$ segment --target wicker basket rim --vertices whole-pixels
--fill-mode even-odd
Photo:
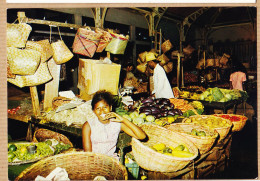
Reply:
[[[62,157],[66,155],[66,156],[71,155],[71,156],[76,155],[82,155],[97,156],[106,157],[104,158],[108,159],[114,163],[118,164],[124,172],[124,176],[123,176],[127,181],[128,175],[126,169],[119,161],[109,156],[99,153],[89,152],[85,152],[81,151],[79,152],[75,152],[63,153],[56,155],[45,158],[41,160],[30,166],[21,172],[15,180],[16,181],[22,178],[25,174],[26,173],[32,169],[45,162],[51,160],[56,160],[56,158]]]
[[[242,117],[247,118],[246,120],[233,121],[235,122],[244,121],[245,121],[249,120],[247,119],[249,118],[243,115],[229,114],[213,114],[212,116],[225,115],[235,116],[239,116]],[[233,123],[232,120],[231,122]],[[223,119],[225,119],[224,117]]]
[[[212,138],[217,138],[219,134],[218,133],[214,128],[214,130],[207,128],[209,127],[204,127],[200,125],[189,123],[176,123],[168,125],[167,124],[166,128],[177,132],[184,133],[192,137],[198,139],[203,139],[201,140]],[[208,129],[205,131],[211,132],[212,134],[212,136],[208,135],[209,136],[202,136],[202,137],[189,134],[186,133],[188,132],[184,131],[180,131],[172,129],[170,128],[173,127],[174,124],[181,125],[179,126],[186,125],[193,125],[197,127],[200,127],[200,129]]]
[[[144,149],[147,149],[157,156],[160,157],[166,158],[166,159],[174,161],[174,160],[183,161],[189,161],[195,159],[198,155],[198,149],[196,149],[196,154],[195,152],[193,157],[185,158],[178,157],[167,155],[157,152],[154,150],[143,144],[142,143],[141,141],[133,137],[132,140],[131,144],[135,143],[137,144]]]

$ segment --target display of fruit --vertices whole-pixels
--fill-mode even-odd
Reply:
[[[151,148],[156,151],[163,154],[171,156],[179,157],[184,158],[188,158],[194,156],[194,154],[189,152],[188,148],[185,145],[181,144],[175,147],[169,146],[167,146],[163,143],[160,143],[153,145]]]
[[[196,117],[191,116],[190,118],[187,118],[182,121],[185,123],[192,123],[201,125],[205,127],[214,128],[227,127],[231,127],[232,125],[232,123],[228,120],[218,117],[214,116],[202,116],[198,117],[194,116]]]
[[[190,134],[196,136],[206,136],[206,135],[205,131],[199,131],[195,129],[192,129]]]

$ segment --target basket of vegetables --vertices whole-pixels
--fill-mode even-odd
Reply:
[[[191,116],[188,118],[183,119],[182,123],[192,123],[196,125],[200,125],[207,128],[214,130],[216,130],[219,134],[219,139],[218,141],[222,140],[227,136],[231,129],[232,125],[231,121],[230,120],[219,117],[218,117],[211,115],[193,115],[195,116]]]
[[[106,178],[104,179],[111,180],[127,180],[128,176],[126,169],[120,162],[113,158],[106,155],[90,152],[71,152],[69,153],[56,155],[43,159],[27,168],[22,172],[20,174],[14,181],[27,180],[34,180],[39,175],[43,177],[47,176],[57,167],[64,168],[68,174],[69,180],[93,180],[97,176],[102,176]]]
[[[135,159],[139,166],[147,170],[153,171],[164,172],[172,172],[180,170],[187,166],[190,163],[198,156],[198,150],[196,146],[189,140],[185,137],[180,134],[166,129],[157,125],[149,124],[151,125],[142,125],[141,127],[146,133],[148,138],[144,141],[140,141],[132,137],[132,149],[133,155]]]
[[[203,154],[209,151],[212,147],[216,140],[218,136],[218,134],[216,130],[212,130],[208,128],[197,125],[186,123],[175,123],[165,126],[165,128],[170,130],[175,131],[179,133],[184,136],[190,140],[196,145],[199,150],[200,154]]]
[[[230,120],[232,122],[233,126],[232,128],[232,132],[241,131],[244,127],[248,119],[247,117],[242,115],[228,114],[215,114],[213,115],[219,117]]]

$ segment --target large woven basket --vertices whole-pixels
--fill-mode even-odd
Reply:
[[[198,147],[200,154],[203,154],[209,151],[212,147],[215,142],[217,137],[218,137],[218,134],[216,130],[211,130],[207,128],[197,125],[186,123],[175,123],[173,124],[172,124],[165,126],[165,128],[170,130],[175,131],[179,133],[184,136],[190,140]],[[192,130],[192,129],[196,129],[198,131],[204,131],[206,134],[206,136],[200,136],[192,135],[190,134]]]
[[[217,141],[221,141],[222,140],[227,136],[231,129],[232,125],[231,121],[227,119],[221,118],[220,119],[224,120],[228,123],[229,123],[230,126],[226,126],[214,128],[212,129],[216,130],[219,134],[219,140]],[[213,115],[193,115],[195,116],[191,116],[188,118],[183,119],[182,123],[183,121],[183,123],[187,123],[187,119],[205,119],[209,118],[213,116],[214,117]],[[209,127],[206,125],[202,125],[200,126]]]
[[[51,171],[58,167],[64,168],[68,174],[69,180],[93,180],[97,176],[104,176],[108,180],[127,180],[128,177],[126,169],[121,163],[114,158],[110,157],[106,155],[89,152],[69,152],[71,153],[61,154],[57,155],[46,158],[32,165],[26,169],[22,172],[20,174],[14,181],[23,180],[33,180],[39,175],[45,177],[49,175]]]
[[[140,127],[144,130],[148,137],[148,141],[142,142],[134,138],[132,140],[132,149],[134,157],[139,166],[147,170],[153,171],[166,172],[172,172],[177,171],[182,169],[195,159],[198,155],[198,150],[196,146],[189,140],[180,134],[177,133],[156,125],[143,125]],[[163,143],[167,146],[171,146],[175,147],[181,144],[184,144],[194,156],[187,158],[182,158],[164,154],[157,152],[149,147],[159,143]]]
[[[232,132],[241,131],[244,127],[248,119],[247,117],[242,115],[226,114],[214,114],[214,116],[228,115],[231,116],[238,116],[242,118],[240,121],[231,121],[233,125],[232,130]]]
[[[73,146],[73,145],[67,137],[62,134],[46,129],[41,128],[37,130],[34,133],[33,140],[31,141],[36,142],[42,142],[46,140],[47,139],[54,139],[65,144],[69,144],[72,148]]]
[[[31,49],[36,50],[41,53],[41,61],[44,62],[48,61],[52,56],[53,55],[53,51],[50,43],[48,39],[44,39],[46,40],[34,41],[27,41],[26,46],[27,49]]]

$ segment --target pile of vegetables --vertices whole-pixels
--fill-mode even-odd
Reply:
[[[199,100],[202,100],[212,102],[212,101],[217,102],[225,102],[238,99],[241,97],[245,100],[247,99],[247,93],[244,91],[242,91],[234,89],[232,90],[228,89],[224,89],[216,87],[212,88],[209,88],[201,94],[200,93]]]
[[[153,145],[151,148],[156,151],[163,154],[171,156],[179,157],[184,158],[188,158],[194,156],[194,154],[190,152],[188,148],[185,145],[181,144],[176,147],[168,146],[167,146],[163,143],[160,143]]]

